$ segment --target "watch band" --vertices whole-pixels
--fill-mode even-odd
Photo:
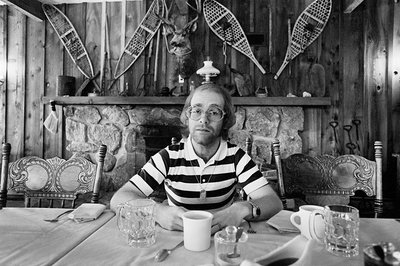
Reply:
[[[252,218],[255,219],[253,218],[258,218],[260,216],[261,212],[260,208],[252,201],[250,200],[248,201],[252,206]]]

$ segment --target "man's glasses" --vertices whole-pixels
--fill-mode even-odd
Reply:
[[[206,111],[199,107],[194,107],[190,106],[186,111],[186,113],[187,117],[191,119],[196,121],[200,120],[203,113],[206,113],[207,118],[211,121],[215,122],[219,121],[223,118],[226,113],[220,108],[215,106],[211,107],[208,109]]]

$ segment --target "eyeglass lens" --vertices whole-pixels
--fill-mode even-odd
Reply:
[[[206,113],[207,117],[212,121],[218,121],[222,119],[225,114],[223,110],[217,107],[211,107],[206,111],[199,107],[191,107],[187,110],[187,114],[189,118],[196,121],[200,120],[201,117],[203,113]]]

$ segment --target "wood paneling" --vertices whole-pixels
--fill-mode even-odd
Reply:
[[[364,46],[363,39],[363,32],[358,30],[363,26],[363,11],[357,8],[353,13],[340,16],[343,25],[349,25],[340,31],[340,45],[342,48],[340,53],[342,59],[340,69],[346,70],[346,75],[343,75],[343,100],[341,104],[341,119],[342,123],[340,126],[343,136],[343,140],[341,149],[348,153],[349,149],[345,145],[350,142],[347,132],[343,131],[343,126],[347,125],[351,127],[350,134],[352,142],[358,147],[355,153],[358,154],[366,154],[369,145],[364,145],[363,138],[365,130],[359,129],[359,139],[357,142],[356,125],[353,123],[356,119],[361,121],[360,127],[363,127],[366,121],[362,114],[363,100],[363,78],[363,50]]]
[[[48,21],[44,22],[45,30],[45,52],[44,59],[45,63],[44,68],[44,91],[46,96],[56,96],[57,81],[57,77],[64,74],[64,60],[66,51],[64,51],[63,46],[56,33]],[[44,158],[49,158],[57,156],[62,157],[64,149],[60,149],[60,143],[62,143],[62,134],[53,134],[46,130],[43,130],[43,152]],[[50,109],[49,105],[44,105],[44,119],[50,114]],[[60,119],[61,109],[62,108],[56,107]],[[17,154],[20,156],[25,156],[22,154]]]
[[[8,26],[8,12],[6,6],[0,6],[0,67],[0,126],[0,136],[3,143],[7,141],[6,129],[7,131],[7,119],[6,115],[7,111],[7,74],[6,76],[7,70],[7,54],[8,48],[7,50],[8,36],[7,32]]]
[[[388,114],[391,103],[388,98],[388,82],[387,78],[388,60],[387,56],[388,46],[389,16],[390,0],[385,0],[378,3],[373,1],[368,1],[366,10],[367,14],[365,24],[366,53],[364,59],[366,69],[364,93],[364,116],[366,121],[368,136],[364,136],[364,143],[368,143],[368,153],[370,157],[373,152],[370,143],[376,140],[380,140],[384,143],[383,156],[383,160],[387,162],[390,133],[388,129]]]
[[[393,14],[394,14],[393,21],[393,40],[391,44],[391,48],[389,52],[389,57],[391,60],[391,64],[392,68],[389,67],[389,76],[391,79],[391,83],[392,101],[391,99],[392,107],[392,129],[391,127],[393,146],[393,154],[392,163],[388,166],[392,166],[387,170],[393,173],[397,171],[396,180],[396,185],[391,187],[396,187],[396,189],[399,193],[396,193],[396,202],[400,204],[400,139],[400,71],[400,5],[394,5]]]
[[[141,57],[137,59],[134,65],[129,69],[125,75],[125,90],[128,89],[127,92],[128,95],[133,95],[138,96],[143,88],[143,84],[145,61],[145,53],[143,53]],[[127,43],[132,36],[138,26],[143,18],[147,9],[146,8],[146,1],[141,2],[127,2],[127,6],[126,33],[126,39],[125,43]]]
[[[87,4],[73,4],[71,5],[63,5],[62,8],[69,19],[74,26],[83,42],[86,38],[86,10]],[[72,60],[67,52],[63,49],[63,71],[62,75],[72,76],[76,78],[75,91],[76,92],[85,79],[85,76],[81,73]]]
[[[44,80],[44,57],[45,29],[42,25],[29,18],[28,18],[27,22],[26,69],[26,88],[33,88],[31,89],[25,89],[25,95],[26,99],[25,104],[26,105],[25,112],[25,126],[27,130],[25,132],[25,155],[43,155],[43,147],[42,143],[43,139],[43,127],[42,125],[44,120],[43,113],[43,109],[44,107],[41,100],[45,93]]]
[[[12,147],[11,160],[15,159],[17,154],[24,154],[25,150],[25,130],[26,132],[25,123],[25,80],[27,76],[26,69],[26,16],[15,10],[10,10],[8,17],[8,56],[7,63],[8,67],[7,72],[7,124],[7,141],[12,143]]]

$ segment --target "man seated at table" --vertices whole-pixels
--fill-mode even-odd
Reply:
[[[236,119],[231,97],[225,89],[215,84],[204,84],[191,91],[186,101],[180,119],[187,128],[189,135],[183,138],[178,145],[171,145],[160,151],[149,160],[138,173],[134,176],[113,195],[110,205],[113,210],[117,210],[119,204],[134,199],[147,197],[161,185],[164,185],[168,199],[168,203],[157,203],[155,221],[162,227],[169,230],[183,230],[182,214],[188,210],[208,210],[214,214],[212,232],[218,231],[228,225],[238,226],[245,220],[266,220],[282,209],[282,202],[263,176],[250,156],[237,146],[227,142],[228,131],[235,123]],[[250,200],[246,201],[233,201],[237,186],[241,187]]]

